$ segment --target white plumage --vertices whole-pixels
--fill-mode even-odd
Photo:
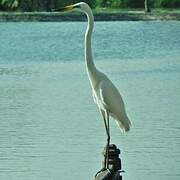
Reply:
[[[109,127],[107,127],[109,123],[109,115],[115,119],[118,125],[123,132],[131,130],[130,129],[131,123],[127,116],[125,109],[124,103],[120,94],[116,87],[114,85],[106,75],[98,70],[95,65],[93,61],[93,58],[91,44],[91,38],[93,30],[94,24],[94,17],[91,8],[86,3],[82,2],[73,5],[67,6],[64,8],[59,9],[62,10],[75,10],[84,12],[87,16],[88,20],[88,24],[87,29],[85,35],[85,60],[87,72],[90,82],[92,88],[93,96],[94,99],[103,117],[105,123],[106,131],[106,132],[109,137]]]

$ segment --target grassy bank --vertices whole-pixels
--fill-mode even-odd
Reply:
[[[125,20],[128,21],[149,20],[180,20],[180,9],[153,9],[151,13],[147,14],[144,13],[143,9],[103,9],[97,8],[94,12],[95,20],[98,21],[121,21]],[[9,22],[30,21],[59,21],[85,21],[86,19],[85,15],[83,15],[79,13],[61,13],[55,12],[57,13],[47,12],[0,12],[0,22]]]

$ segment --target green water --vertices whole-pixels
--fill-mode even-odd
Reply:
[[[83,42],[86,23],[74,22],[70,23],[0,23],[0,30],[0,180],[56,180],[93,179],[95,174],[101,167],[102,156],[101,152],[105,144],[106,140],[103,121],[92,98],[84,64],[84,51]],[[180,180],[180,115],[179,111],[180,101],[180,23],[175,21],[170,22],[96,22],[93,44],[96,66],[108,75],[120,91],[125,102],[128,114],[134,125],[128,134],[123,136],[112,119],[111,123],[112,142],[121,149],[122,167],[127,172],[123,174],[123,180]]]

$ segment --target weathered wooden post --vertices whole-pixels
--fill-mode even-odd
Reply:
[[[104,162],[106,158],[106,149],[105,147],[103,152],[104,158],[102,171],[101,169],[95,176],[95,180],[122,180],[121,172],[124,172],[121,169],[121,159],[119,158],[120,150],[115,146],[117,145],[112,144],[110,145],[109,146],[108,162],[108,166],[107,170],[104,166],[105,163]]]

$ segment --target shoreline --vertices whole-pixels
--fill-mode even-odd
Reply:
[[[0,22],[51,22],[72,21],[86,21],[86,16],[82,14],[78,13],[69,13],[49,12],[0,12]],[[169,20],[173,20],[180,21],[180,12],[165,12],[161,13],[157,12],[153,12],[145,15],[144,11],[128,11],[126,12],[94,12],[94,15],[95,21],[150,21],[155,20],[153,21],[160,20],[165,20],[165,21]]]

